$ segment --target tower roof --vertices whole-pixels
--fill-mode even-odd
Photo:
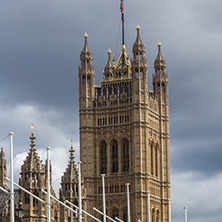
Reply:
[[[137,37],[134,43],[133,48],[133,52],[141,51],[145,52],[145,47],[141,39],[140,34],[140,28],[139,23],[136,27],[137,31]]]
[[[64,175],[62,177],[62,184],[63,182],[66,183],[71,183],[76,182],[77,184],[78,180],[78,171],[74,158],[74,151],[75,153],[73,146],[73,141],[71,138],[71,147],[69,151],[70,153],[70,159],[67,167],[65,173],[64,171]]]
[[[126,53],[126,48],[124,44],[123,43],[121,53],[116,64],[115,69],[115,70],[125,68],[128,66],[131,66],[129,59],[128,53]]]
[[[81,51],[80,59],[84,59],[84,58],[88,59],[92,59],[92,54],[89,48],[87,38],[88,40],[88,35],[86,31],[84,35],[85,41],[85,42],[82,52]]]
[[[106,78],[108,78],[112,76],[112,69],[113,65],[111,59],[111,51],[109,48],[108,53],[108,60],[104,70],[104,74]]]
[[[158,54],[154,63],[154,67],[162,67],[166,68],[166,63],[162,55],[161,51],[161,47],[162,45],[160,41],[158,43]]]
[[[112,74],[112,78],[106,78],[102,80],[102,83],[105,84],[115,81],[126,80],[131,79],[131,64],[130,62],[128,53],[126,53],[126,48],[124,44],[123,43],[121,52],[116,64],[115,66],[115,57],[113,57],[113,61],[112,63],[111,56],[111,51],[109,48],[108,53],[108,61],[104,71],[105,76],[108,72],[111,74]]]
[[[32,124],[32,133],[30,137],[31,142],[29,151],[27,156],[21,168],[22,168],[22,171],[33,171],[38,172],[44,170],[43,167],[42,161],[40,159],[36,151],[35,145],[35,141],[36,137],[34,136],[34,132],[33,130],[34,128]]]

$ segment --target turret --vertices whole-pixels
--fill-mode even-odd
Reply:
[[[104,69],[104,78],[107,79],[111,79],[113,76],[113,65],[111,59],[111,51],[109,48],[108,53],[108,60],[106,65]]]
[[[166,63],[162,55],[161,48],[161,44],[159,41],[158,46],[158,54],[154,63],[154,66],[155,72],[153,76],[153,83],[154,93],[156,94],[161,93],[166,93],[164,94],[168,95],[168,76],[166,72]]]
[[[74,158],[74,154],[73,141],[71,138],[71,149],[69,150],[70,154],[70,158],[69,163],[61,179],[60,198],[61,201],[63,201],[67,200],[71,202],[76,205],[78,205],[78,171]],[[67,209],[65,209],[62,205],[61,210],[61,221],[68,221],[72,222],[76,221],[74,218],[72,212],[69,216]]]
[[[5,156],[5,152],[4,154],[3,148],[1,148],[0,157],[0,186],[3,188],[7,190],[9,190],[6,179],[5,179],[7,175],[7,166]]]
[[[134,43],[132,52],[133,52],[132,71],[133,74],[132,79],[134,89],[132,90],[136,91],[134,92],[142,90],[147,91],[147,61],[145,58],[145,47],[141,39],[140,34],[140,27],[138,24],[136,27],[137,31],[137,35],[136,39]]]
[[[92,58],[93,60],[92,54],[89,48],[87,38],[88,40],[88,34],[86,33],[84,34],[85,42],[85,43],[82,51],[80,56],[81,64],[79,68],[79,77],[80,101],[81,99],[80,107],[85,108],[91,107],[92,105],[92,100],[94,97],[94,87],[95,77],[94,68],[92,64]]]

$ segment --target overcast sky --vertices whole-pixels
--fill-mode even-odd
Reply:
[[[45,161],[45,147],[50,146],[52,159],[54,188],[58,193],[59,179],[65,170],[69,156],[70,138],[73,136],[77,159],[79,158],[78,106],[78,69],[80,53],[83,47],[84,41],[83,35],[87,30],[89,46],[93,54],[93,61],[96,73],[96,84],[100,84],[103,69],[107,62],[107,51],[110,47],[112,51],[118,58],[121,48],[119,0],[55,0],[51,1],[45,0],[32,1],[28,0],[10,1],[1,1],[0,15],[0,141],[6,137],[11,130],[15,133],[14,140],[15,167],[16,177],[29,148],[31,131],[30,127],[34,122],[37,148],[41,158]],[[183,206],[188,206],[188,221],[193,222],[221,222],[222,218],[222,120],[221,116],[222,112],[221,86],[222,76],[221,66],[222,62],[222,0],[127,0],[125,4],[125,24],[126,48],[132,58],[132,45],[136,37],[136,25],[140,23],[142,40],[145,45],[148,58],[148,86],[152,90],[152,81],[153,65],[157,52],[157,44],[160,39],[162,43],[162,52],[167,64],[167,70],[169,78],[170,116],[170,137],[172,201],[172,222],[184,222]],[[5,152],[9,163],[9,138],[0,143]],[[65,161],[58,161],[59,157]]]

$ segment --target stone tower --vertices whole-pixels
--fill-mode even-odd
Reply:
[[[60,198],[60,200],[64,202],[66,200],[67,200],[74,204],[78,206],[78,171],[74,158],[74,153],[73,144],[71,141],[71,149],[69,150],[70,154],[70,158],[69,163],[61,179]],[[76,217],[76,215],[71,212],[69,214],[67,209],[64,208],[66,207],[61,206],[60,217],[60,221],[69,222],[67,221],[71,222],[78,221]],[[70,206],[70,207],[74,208],[71,206]]]
[[[130,183],[130,198],[131,220],[136,222],[139,219],[143,221],[148,221],[148,211],[151,212],[151,221],[160,222],[168,222],[170,191],[169,144],[169,115],[168,92],[168,77],[166,73],[166,64],[161,52],[161,44],[158,42],[158,54],[154,64],[155,73],[153,75],[153,90],[148,90],[147,69],[147,61],[145,57],[145,47],[140,36],[140,25],[137,26],[137,36],[133,48],[133,58],[131,63],[124,44],[117,62],[111,60],[111,50],[108,50],[108,61],[104,70],[104,77],[100,86],[96,86],[94,82],[94,68],[92,65],[92,54],[88,46],[87,39],[88,35],[84,34],[85,40],[85,44],[80,56],[81,62],[79,69],[79,92],[80,156],[82,163],[82,174],[86,191],[86,209],[93,214],[93,206],[102,211],[102,191],[101,174],[105,174],[105,182],[107,215],[114,218],[116,216],[125,221],[127,220],[127,208],[126,183]],[[148,210],[148,191],[150,191],[150,209]]]
[[[7,166],[5,156],[5,152],[4,154],[3,148],[1,148],[0,157],[0,187],[5,188],[3,189],[9,190],[6,179],[5,179],[7,175]]]
[[[29,191],[43,200],[47,201],[47,196],[41,192],[42,189],[47,190],[47,164],[43,164],[38,155],[35,146],[35,138],[34,133],[32,129],[32,134],[30,138],[31,142],[31,147],[25,160],[21,168],[21,176],[19,180],[19,185]],[[47,222],[47,205],[42,203],[25,192],[21,191],[20,193],[20,197],[22,201],[24,208],[28,210],[25,212],[24,221],[27,222]],[[51,221],[59,221],[59,207],[56,201],[51,200]],[[52,187],[51,170],[51,162],[50,165],[50,185],[51,195],[55,195]]]

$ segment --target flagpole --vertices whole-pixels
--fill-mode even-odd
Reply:
[[[124,42],[124,21],[122,21],[122,45],[126,44]]]
[[[185,222],[187,222],[187,206],[185,206],[184,209],[184,213],[185,215],[184,214],[185,218]]]
[[[77,179],[79,179],[78,183],[79,181],[78,188],[78,193],[79,197],[78,195],[79,205],[79,222],[82,222],[82,207],[81,192],[81,187],[82,189],[81,184],[81,161],[78,162],[79,169],[78,167],[79,173],[79,178]]]
[[[50,147],[48,147],[46,148],[47,152],[47,222],[51,222],[51,208],[50,203],[51,205],[50,200],[50,161],[49,163],[50,157]]]
[[[121,0],[120,3],[121,18],[122,24],[122,46],[125,44],[124,39],[124,4],[123,0]],[[122,68],[124,65],[124,53],[123,51],[122,58]]]
[[[127,206],[128,218],[128,222],[130,222],[130,202],[129,189],[130,183],[126,183],[127,189]]]
[[[14,176],[13,167],[14,169],[13,162],[13,137],[14,133],[12,132],[9,133],[10,139],[10,175],[11,179],[10,190],[10,222],[14,222]]]
[[[105,194],[105,179],[104,181],[105,174],[101,174],[102,180],[102,184],[103,198],[103,222],[106,222],[106,209]]]

